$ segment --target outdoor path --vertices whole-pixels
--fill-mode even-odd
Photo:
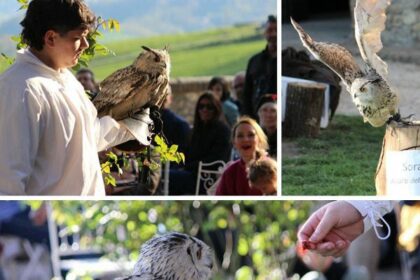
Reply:
[[[392,87],[395,88],[400,95],[400,112],[403,117],[415,113],[414,120],[420,120],[420,49],[395,47],[390,47],[385,45],[380,55],[388,65],[389,80]],[[349,49],[360,63],[361,59],[354,39],[350,18],[338,18],[330,17],[327,19],[320,19],[300,22],[304,29],[317,41],[332,42],[337,43]],[[299,50],[303,48],[296,32],[290,24],[282,24],[282,49],[286,47],[291,46]],[[358,112],[352,102],[350,96],[344,88],[340,96],[340,102],[336,113],[347,115],[358,115]]]

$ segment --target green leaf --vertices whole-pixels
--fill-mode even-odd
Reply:
[[[163,138],[158,135],[155,136],[155,141],[158,146],[162,148],[162,152],[167,151],[168,148],[166,143],[165,142]]]
[[[110,31],[116,30],[119,31],[119,25],[118,21],[117,21],[113,19],[109,19],[108,22],[108,27]]]
[[[10,57],[3,53],[1,53],[1,58],[2,56],[4,60],[5,59],[8,64],[10,65],[14,63],[14,59]]]
[[[177,152],[178,148],[178,145],[174,144],[169,148],[169,153],[173,154]]]
[[[103,173],[108,174],[111,172],[110,168],[111,164],[110,162],[106,162],[101,164],[101,168]]]
[[[105,184],[107,185],[111,185],[115,187],[116,185],[116,179],[111,175],[107,175],[105,178]]]
[[[118,158],[116,154],[111,151],[105,155],[107,156],[107,157],[115,162],[119,161],[118,160]]]
[[[162,148],[159,146],[154,148],[154,152],[155,152],[160,155],[162,154]]]
[[[28,4],[28,0],[17,0],[20,5],[21,3],[21,8],[20,6],[19,10],[27,9],[29,5]]]
[[[178,161],[178,157],[175,155],[171,154],[167,154],[166,156],[169,161],[177,162]]]
[[[180,157],[182,163],[185,163],[185,154],[183,153],[178,153],[178,154]]]
[[[12,41],[16,42],[20,42],[22,38],[21,37],[20,35],[15,35],[17,36],[12,36],[10,37]]]
[[[106,55],[110,53],[109,49],[104,46],[100,44],[96,44],[94,49],[95,53],[95,54],[100,55]]]

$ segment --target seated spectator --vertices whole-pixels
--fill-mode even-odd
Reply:
[[[40,208],[33,212],[30,206],[24,204],[19,201],[0,201],[0,235],[8,235],[26,239],[33,243],[43,244],[49,248],[49,237],[47,221],[47,212],[44,204],[42,204]]]
[[[249,168],[248,176],[249,180],[249,184],[252,189],[257,189],[261,191],[265,195],[277,195],[277,162],[269,157],[262,157],[251,164]]]
[[[247,169],[252,162],[262,157],[266,156],[266,150],[268,149],[267,138],[262,129],[255,120],[248,117],[241,117],[232,129],[232,139],[233,145],[239,154],[240,158],[229,165],[224,171],[217,186],[216,195],[262,195],[261,191],[257,189],[252,189],[249,185],[247,177]]]
[[[238,107],[240,113],[242,114],[242,105],[240,101],[241,100],[243,99],[243,95],[245,79],[245,71],[240,71],[242,72],[239,72],[235,75],[232,83],[233,91],[234,96],[231,97],[235,100],[237,100],[235,102]]]
[[[230,133],[229,128],[223,120],[221,104],[211,92],[206,92],[199,97],[195,110],[195,114],[191,140],[186,155],[186,163],[184,169],[174,170],[170,170],[169,185],[169,193],[173,195],[194,194],[195,190],[195,182],[197,174],[199,162],[212,162],[218,160],[229,161],[231,149],[230,138]]]
[[[264,94],[260,99],[257,106],[257,112],[259,120],[259,123],[266,135],[267,135],[269,147],[269,151],[268,152],[271,157],[276,158],[277,152],[277,95],[273,94]]]
[[[97,83],[95,81],[94,74],[91,70],[86,68],[81,68],[83,69],[78,70],[76,74],[76,79],[80,82],[87,93],[89,97],[90,100],[93,100],[99,92],[99,87]]]
[[[216,97],[222,104],[223,113],[230,127],[232,127],[236,122],[239,116],[239,112],[238,107],[233,101],[230,97],[230,93],[228,87],[227,81],[221,77],[214,77],[209,81],[208,89],[211,90]]]

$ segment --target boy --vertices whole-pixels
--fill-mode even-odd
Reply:
[[[277,165],[276,161],[268,157],[264,157],[255,161],[250,165],[249,170],[249,184],[251,188],[255,188],[260,190],[264,195],[277,195]]]
[[[23,28],[21,35],[28,48],[17,51],[16,62],[4,73],[0,76],[0,194],[19,195],[105,195],[104,186],[97,152],[134,138],[127,128],[108,116],[98,119],[96,110],[85,94],[82,86],[68,69],[76,65],[80,56],[88,46],[87,36],[96,21],[94,15],[82,0],[31,0],[25,16],[21,24]]]

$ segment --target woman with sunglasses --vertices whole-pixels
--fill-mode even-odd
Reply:
[[[183,195],[194,194],[195,188],[195,183],[199,161],[206,163],[218,160],[229,161],[231,149],[230,138],[230,130],[224,118],[220,101],[217,100],[211,92],[205,92],[199,98],[196,105],[194,121],[190,143],[186,155],[186,161],[184,170],[170,170],[169,189],[171,195]]]
[[[216,190],[216,195],[262,195],[261,191],[257,189],[254,189],[249,186],[247,170],[254,161],[267,156],[267,151],[268,147],[267,138],[262,129],[254,119],[244,116],[246,117],[241,117],[232,129],[232,139],[233,145],[239,154],[240,158],[232,163],[224,170]]]

